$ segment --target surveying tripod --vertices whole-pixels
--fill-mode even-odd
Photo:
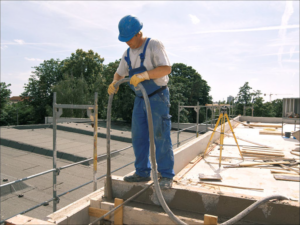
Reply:
[[[243,159],[242,153],[240,149],[235,135],[229,119],[227,113],[227,108],[226,106],[222,106],[220,110],[220,114],[216,124],[214,128],[213,132],[208,143],[203,157],[205,156],[209,147],[211,142],[212,142],[213,137],[220,122],[221,120],[221,124],[220,147],[219,167],[221,167],[221,162],[222,154],[223,144],[225,129],[225,118],[226,118],[229,125],[239,151],[242,158]]]

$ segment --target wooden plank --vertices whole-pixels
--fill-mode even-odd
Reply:
[[[293,168],[288,167],[282,164],[279,164],[282,168],[295,172],[299,174],[300,174],[299,170],[297,170]],[[274,160],[273,159],[273,161],[274,161]]]
[[[5,225],[22,225],[29,221],[33,219],[34,218],[23,215],[19,214],[21,215],[18,215],[7,220],[6,219]]]
[[[280,135],[281,136],[282,135],[281,131],[268,131],[260,130],[259,133],[261,135]]]
[[[253,190],[262,191],[265,189],[259,188],[254,188],[248,187],[236,186],[223,184],[215,183],[202,182],[198,182],[198,183],[208,185],[219,186],[228,187],[240,189],[244,189]]]
[[[281,161],[279,162],[271,162],[255,163],[257,162],[251,163],[242,163],[228,166],[224,166],[224,168],[229,168],[244,167],[258,166],[265,165],[269,165],[284,164],[290,164],[290,162]]]
[[[298,156],[300,156],[300,153],[295,152],[291,151],[289,152],[292,154]]]
[[[108,212],[108,210],[98,209],[100,208],[89,207],[88,212],[89,216],[97,217],[98,218],[104,215]],[[108,220],[110,219],[110,215],[109,215],[104,218],[104,219]]]
[[[266,149],[252,148],[242,148],[242,150],[251,151],[257,151],[268,152],[283,153],[283,150],[270,149],[264,148]]]
[[[251,126],[256,127],[263,127],[278,128],[282,128],[282,125],[270,124],[251,124]]]
[[[218,223],[217,224],[218,220],[218,216],[208,215],[210,214],[205,214],[204,217],[204,225],[217,225]]]
[[[143,224],[144,225],[174,225],[174,223],[166,213],[162,211],[162,212],[153,211],[145,208],[133,207],[124,205],[124,215],[123,222],[124,224],[137,225]],[[188,224],[202,225],[203,224],[203,220],[194,219],[188,217],[178,216],[179,219]],[[113,203],[107,202],[102,202],[100,206],[104,209],[110,210],[113,209],[114,205]],[[109,220],[113,221],[113,217]]]
[[[274,173],[274,178],[277,180],[293,181],[299,182],[300,181],[300,177],[298,176],[284,175],[275,175]]]
[[[123,206],[122,206],[114,212],[114,224],[117,225],[123,225]],[[114,204],[114,208],[115,208],[123,203],[123,199],[115,198]]]
[[[271,170],[269,171],[273,174],[289,174],[294,175],[292,174],[296,175],[298,173],[284,170]]]
[[[242,153],[250,154],[261,155],[276,156],[280,156],[284,157],[286,155],[278,153],[266,152],[253,151],[247,150],[241,150]]]
[[[207,174],[199,173],[199,179],[202,180],[222,180],[222,179],[221,175],[216,173],[214,174]]]

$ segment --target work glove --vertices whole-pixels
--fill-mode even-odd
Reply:
[[[116,90],[115,86],[114,88],[114,84],[118,81],[117,80],[113,80],[113,82],[109,85],[108,90],[108,94],[110,95],[114,93],[117,93],[119,89],[119,85]]]
[[[133,76],[132,77],[130,80],[130,84],[134,85],[134,87],[135,87],[141,82],[145,80],[150,80],[149,76],[147,71],[143,72],[139,74],[137,74]]]

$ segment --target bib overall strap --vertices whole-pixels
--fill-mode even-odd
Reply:
[[[148,38],[146,41],[143,51],[140,55],[141,65],[140,65],[142,68],[145,58],[145,54],[147,46],[151,38]]]
[[[129,69],[129,71],[132,70],[130,58],[129,54],[130,48],[128,48],[127,51],[127,58],[125,55],[125,61],[127,62]]]

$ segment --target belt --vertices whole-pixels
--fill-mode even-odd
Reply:
[[[168,87],[166,86],[162,86],[162,87],[152,93],[147,96],[150,97],[162,91]],[[142,95],[141,97],[139,96],[137,97],[144,98]]]

